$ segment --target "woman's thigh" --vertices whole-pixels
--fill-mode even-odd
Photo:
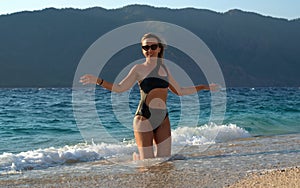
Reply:
[[[134,134],[135,136],[136,142],[138,147],[144,147],[153,146],[153,134],[152,127],[148,120],[145,118],[141,116],[135,116],[133,123]]]
[[[156,155],[158,157],[167,157],[171,155],[171,130],[169,118],[167,117],[163,122],[155,131],[154,136],[154,140],[157,146],[157,150]]]
[[[159,144],[165,141],[166,139],[171,138],[171,128],[170,124],[169,117],[166,117],[165,119],[160,126],[156,129],[155,128],[154,135],[154,140],[156,144]]]

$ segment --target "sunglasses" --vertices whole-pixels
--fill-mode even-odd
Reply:
[[[158,44],[153,44],[149,46],[149,45],[142,46],[142,50],[143,48],[146,52],[147,51],[151,48],[151,50],[156,50],[158,48]]]

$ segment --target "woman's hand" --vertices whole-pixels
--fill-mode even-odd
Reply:
[[[220,91],[221,87],[220,85],[216,84],[212,83],[214,84],[209,84],[209,85],[208,89],[213,92],[215,92]]]
[[[83,84],[83,85],[92,84],[96,84],[101,82],[101,80],[99,78],[89,74],[87,74],[81,77],[79,82]]]

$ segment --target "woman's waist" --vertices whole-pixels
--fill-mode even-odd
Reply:
[[[152,98],[147,98],[144,102],[149,108],[156,109],[166,109],[166,100],[168,99],[164,98],[154,97]]]

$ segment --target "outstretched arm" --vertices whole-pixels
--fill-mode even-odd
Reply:
[[[217,91],[220,87],[219,85],[215,84],[205,85],[201,85],[186,87],[181,87],[176,81],[170,73],[169,71],[169,81],[170,85],[169,87],[171,91],[177,95],[181,96],[186,95],[190,95],[195,93],[201,90],[206,90]]]
[[[114,92],[123,92],[131,88],[137,80],[137,76],[136,67],[135,65],[130,71],[126,77],[119,83],[117,84],[111,83],[104,80],[93,75],[87,74],[83,76],[80,78],[80,82],[84,85],[91,84],[96,84],[102,86],[102,87]]]

